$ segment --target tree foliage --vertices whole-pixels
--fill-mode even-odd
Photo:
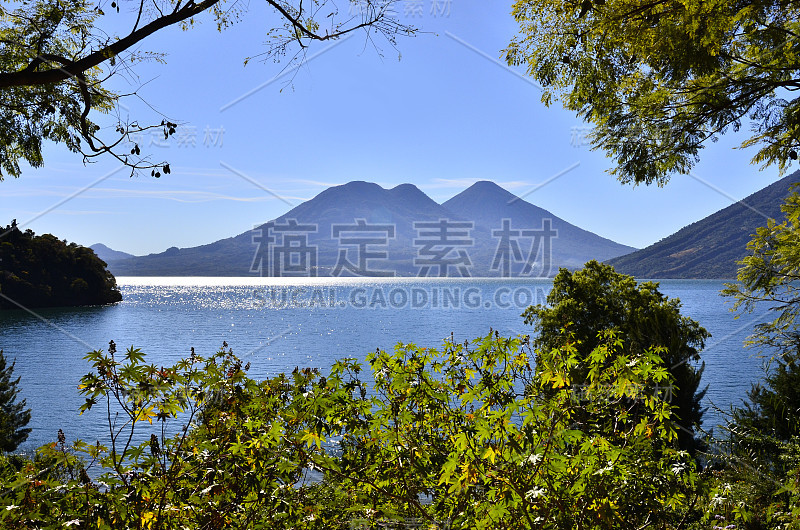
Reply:
[[[749,528],[779,527],[800,529],[800,367],[797,362],[800,351],[800,335],[797,330],[800,302],[797,282],[800,274],[800,196],[794,191],[784,201],[781,207],[786,219],[780,224],[769,218],[767,226],[758,228],[747,246],[748,255],[741,260],[736,283],[726,284],[723,294],[734,298],[733,311],[744,313],[763,312],[762,318],[771,315],[766,322],[758,323],[746,343],[757,348],[766,359],[766,380],[753,385],[744,404],[733,409],[727,427],[728,435],[718,456],[724,464],[723,479],[715,494],[728,509]]]
[[[26,409],[26,399],[17,402],[19,378],[13,379],[13,374],[15,362],[8,366],[2,349],[0,352],[0,451],[9,452],[16,450],[18,446],[26,440],[31,430],[26,426],[30,420],[30,409]]]
[[[773,433],[779,440],[788,441],[794,436],[800,437],[800,368],[796,354],[787,354],[776,363],[766,377],[764,384],[756,385],[748,395],[749,399],[747,406],[741,413],[743,418],[748,418],[758,430]]]
[[[91,249],[61,240],[50,234],[36,236],[32,230],[21,231],[13,223],[0,231],[0,305],[0,309],[18,309],[22,306],[31,307],[98,305],[117,302],[122,299],[114,277],[106,267],[106,263],[99,259]]]
[[[627,0],[518,0],[512,9],[521,31],[506,50],[508,63],[525,65],[530,76],[543,86],[542,101],[548,105],[557,100],[594,126],[591,143],[614,160],[613,174],[624,182],[665,184],[673,173],[689,173],[702,147],[730,129],[737,130],[745,123],[752,127],[752,136],[742,145],[759,147],[752,161],[765,166],[776,163],[783,172],[796,157],[800,138],[800,101],[791,94],[800,88],[800,41],[800,3],[792,0],[753,0],[734,2],[723,0],[670,0],[651,2]]]
[[[130,73],[138,62],[145,60],[163,60],[164,54],[141,51],[137,46],[152,34],[174,25],[187,29],[204,18],[212,19],[221,31],[246,15],[246,3],[221,0],[137,0],[133,2],[73,0],[35,0],[28,2],[13,2],[0,4],[0,171],[0,175],[20,176],[20,160],[38,168],[43,164],[42,145],[45,140],[63,144],[72,152],[81,153],[85,162],[102,155],[111,155],[135,171],[148,168],[155,177],[171,171],[164,161],[153,161],[136,145],[127,152],[136,133],[151,129],[160,129],[166,139],[175,132],[177,124],[163,119],[160,124],[147,125],[120,115],[118,111],[121,98],[126,95],[109,89],[109,80],[123,72]],[[365,30],[369,39],[375,34],[383,34],[392,44],[397,35],[413,33],[413,29],[398,22],[392,15],[393,0],[366,1],[355,13],[348,5],[347,13],[341,13],[335,4],[322,0],[304,1],[266,0],[276,18],[265,22],[268,48],[264,55],[271,57],[290,56],[294,60],[301,59],[309,42],[334,40],[358,30]],[[118,36],[118,27],[129,28]]]
[[[725,427],[726,437],[719,441],[712,460],[719,469],[719,480],[710,493],[717,502],[716,510],[745,528],[800,528],[800,373],[795,354],[788,353],[770,365],[764,382],[753,384],[746,401],[732,410]]]
[[[611,266],[590,260],[582,270],[572,272],[562,268],[553,280],[553,287],[546,300],[547,304],[528,307],[523,314],[526,324],[533,324],[535,329],[534,345],[545,351],[566,343],[573,344],[582,359],[588,359],[602,341],[602,333],[609,331],[617,333],[622,343],[622,352],[627,355],[636,355],[655,348],[662,356],[675,383],[675,387],[663,388],[665,395],[669,395],[682,428],[679,433],[682,448],[693,451],[701,444],[690,433],[702,420],[703,411],[700,403],[705,391],[699,389],[703,367],[696,369],[692,363],[700,360],[699,353],[710,334],[695,321],[680,314],[680,300],[668,298],[659,291],[657,282],[643,282],[638,284],[632,276],[617,273]],[[571,378],[575,383],[582,384],[587,376],[587,367],[580,362],[572,369]]]
[[[753,385],[744,404],[733,411],[731,433],[737,444],[752,454],[756,454],[772,468],[785,470],[784,462],[780,461],[784,445],[795,437],[800,442],[800,368],[796,354],[787,354],[770,365],[764,381]]]
[[[769,219],[767,226],[758,228],[747,246],[748,255],[739,262],[740,266],[737,275],[738,282],[727,284],[723,294],[734,298],[733,311],[751,312],[764,310],[776,317],[757,325],[748,343],[764,349],[772,355],[797,354],[800,350],[800,334],[797,329],[800,318],[800,244],[800,195],[795,192],[786,198],[781,208],[786,218],[781,224]]]
[[[578,396],[570,385],[570,369],[580,361],[576,350],[568,346],[537,354],[544,368],[531,368],[532,352],[526,337],[507,338],[491,333],[471,343],[446,340],[439,350],[399,343],[393,353],[378,351],[368,357],[369,372],[352,359],[339,361],[323,376],[318,370],[302,369],[256,382],[227,346],[209,358],[193,355],[167,368],[147,364],[143,352],[132,347],[119,356],[112,341],[108,353],[96,351],[86,355],[94,370],[83,378],[80,388],[87,400],[81,411],[103,410],[110,427],[108,443],[76,441],[68,445],[65,434],[40,449],[39,463],[32,461],[4,483],[0,520],[5,527],[40,527],[66,523],[95,528],[371,528],[401,525],[425,528],[598,528],[634,527],[679,528],[694,516],[702,482],[689,455],[677,449],[671,406],[652,392],[655,385],[668,385],[671,378],[661,358],[651,350],[625,355],[617,338],[609,332],[588,360],[587,391]],[[309,482],[310,471],[320,478]]]

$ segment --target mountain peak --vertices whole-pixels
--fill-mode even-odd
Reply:
[[[479,197],[481,201],[487,201],[498,206],[511,203],[519,198],[494,182],[486,180],[482,180],[476,182],[455,197],[466,199],[474,199]]]
[[[539,214],[544,215],[548,213],[531,204],[527,203],[494,182],[484,180],[475,182],[470,187],[443,203],[445,207],[455,211],[471,210],[477,215],[479,211],[486,216],[490,210],[492,213],[491,218],[509,217],[511,210],[518,210],[522,208],[533,208],[540,210]],[[479,210],[475,210],[476,205],[480,205]]]
[[[115,250],[101,243],[95,243],[88,248],[92,249],[99,258],[106,262],[134,257],[132,254],[127,253]]]
[[[505,194],[511,194],[507,190],[496,183],[492,181],[488,180],[481,180],[475,182],[469,187],[465,191],[471,190],[482,191],[486,191],[501,192]]]
[[[326,201],[331,201],[336,202],[344,200],[360,200],[373,201],[377,200],[386,193],[386,190],[379,185],[371,182],[357,180],[340,185],[329,187],[316,196],[312,201],[319,199]]]
[[[442,204],[445,208],[471,220],[478,226],[488,227],[492,230],[502,228],[505,219],[510,220],[513,228],[527,230],[545,230],[546,225],[558,232],[552,246],[553,258],[562,266],[579,267],[589,259],[609,259],[630,252],[632,248],[609,240],[569,223],[550,212],[518,197],[491,181],[478,181],[462,192]]]
[[[506,191],[506,190],[494,182],[489,180],[480,180],[475,182],[469,187],[467,189],[475,188],[478,189],[492,189]]]
[[[354,180],[339,186],[335,186],[334,188],[339,188],[344,189],[351,192],[355,191],[368,190],[372,191],[377,190],[384,190],[381,186],[375,183],[361,180]]]
[[[396,186],[388,191],[389,193],[398,200],[402,200],[406,201],[410,200],[417,201],[433,201],[416,186],[408,183],[404,183]]]
[[[391,191],[398,192],[415,191],[420,191],[418,187],[413,184],[408,183],[404,183],[396,186],[389,191]]]
[[[497,247],[497,237],[491,232],[504,226],[503,219],[513,219],[513,230],[535,232],[517,235],[527,247],[537,244],[529,261],[538,259],[538,233],[547,230],[547,237],[554,236],[550,227],[559,232],[552,245],[552,268],[545,270],[543,258],[538,263],[543,275],[554,273],[558,266],[578,267],[589,259],[607,259],[633,250],[580,229],[533,205],[521,200],[492,182],[481,180],[443,205],[438,204],[413,184],[401,184],[389,189],[365,181],[354,181],[327,189],[274,220],[277,226],[293,219],[307,227],[299,231],[307,245],[302,250],[316,253],[314,275],[358,275],[363,272],[354,265],[358,259],[350,236],[344,237],[357,220],[365,220],[374,232],[383,232],[387,224],[385,243],[370,243],[369,253],[385,246],[386,259],[369,258],[376,271],[394,272],[400,275],[417,275],[420,271],[414,259],[420,246],[417,242],[422,236],[416,223],[448,219],[452,221],[472,221],[467,247],[472,263],[471,274],[479,276],[497,276],[501,273],[492,265]],[[161,254],[122,261],[113,272],[117,274],[176,275],[226,275],[241,276],[257,272],[266,275],[281,275],[283,261],[267,259],[270,244],[274,244],[272,251],[283,249],[286,241],[261,239],[254,244],[254,232],[250,230],[236,236],[198,247],[169,250]],[[514,258],[513,270],[516,274],[524,268],[523,260]],[[437,272],[449,274],[446,265]],[[347,260],[342,261],[342,250]]]

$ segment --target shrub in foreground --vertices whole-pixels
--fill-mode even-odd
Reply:
[[[671,406],[654,391],[672,382],[657,349],[627,354],[614,334],[608,332],[585,359],[571,343],[536,353],[537,369],[527,337],[507,338],[492,333],[473,342],[445,341],[438,350],[399,343],[393,352],[376,351],[367,358],[368,371],[351,358],[339,361],[323,375],[318,370],[300,369],[262,381],[253,380],[227,345],[209,358],[193,355],[167,368],[146,364],[144,354],[133,347],[120,356],[112,341],[108,352],[96,351],[86,355],[94,370],[83,378],[80,388],[86,399],[81,412],[103,410],[111,438],[104,443],[60,439],[39,449],[39,462],[30,462],[4,482],[0,526],[37,529],[65,525],[88,528],[371,528],[397,521],[423,528],[607,528],[628,527],[681,528],[694,517],[701,483],[693,458],[678,449]],[[578,361],[587,368],[579,387],[569,377]],[[48,473],[41,462],[61,473]]]

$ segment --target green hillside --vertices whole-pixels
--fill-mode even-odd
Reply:
[[[780,207],[792,184],[800,182],[799,170],[738,202],[686,227],[654,244],[640,250],[608,261],[617,271],[640,278],[734,279],[738,268],[737,261],[745,256],[747,243],[758,227],[766,225],[768,217],[781,221],[783,217]]]

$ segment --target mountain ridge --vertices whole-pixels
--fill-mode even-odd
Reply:
[[[437,203],[413,184],[401,184],[389,189],[364,181],[353,181],[323,191],[269,222],[255,225],[254,229],[204,245],[121,260],[112,260],[110,266],[116,275],[153,275],[246,276],[255,274],[274,275],[279,264],[284,272],[292,267],[275,259],[273,254],[265,254],[261,245],[274,243],[272,252],[283,250],[277,242],[290,224],[313,226],[314,230],[304,231],[306,244],[315,248],[317,260],[314,271],[315,275],[382,275],[388,272],[400,276],[416,276],[424,267],[414,261],[427,251],[428,259],[441,258],[423,236],[423,232],[440,235],[439,249],[447,248],[456,232],[466,230],[469,245],[453,247],[447,256],[456,256],[464,250],[469,257],[461,263],[458,258],[433,270],[432,275],[460,275],[466,271],[472,276],[500,276],[501,269],[492,265],[499,243],[493,233],[502,227],[502,218],[509,218],[514,229],[543,230],[543,219],[551,219],[560,236],[552,239],[552,266],[547,270],[543,261],[536,262],[542,275],[553,276],[559,266],[577,267],[590,259],[605,259],[634,250],[575,226],[543,209],[529,203],[489,181],[479,181],[443,204]],[[387,252],[385,257],[371,257],[355,266],[356,254],[365,250],[369,252]],[[357,236],[366,237],[371,233],[373,247],[358,247]],[[530,235],[521,245],[529,256],[533,255],[525,246],[534,246],[536,236]],[[351,267],[337,270],[343,255]],[[511,270],[520,273],[525,263],[515,263]],[[371,232],[358,222],[375,227]],[[580,241],[570,242],[568,237],[577,237]],[[296,237],[293,244],[301,244]],[[270,270],[265,273],[265,262]]]
[[[800,183],[800,171],[797,171],[702,219],[685,226],[676,232],[643,249],[607,261],[619,272],[632,275],[638,278],[668,279],[735,279],[739,261],[747,254],[746,246],[758,227],[765,226],[769,217],[781,223],[783,216],[780,207],[792,184]]]

